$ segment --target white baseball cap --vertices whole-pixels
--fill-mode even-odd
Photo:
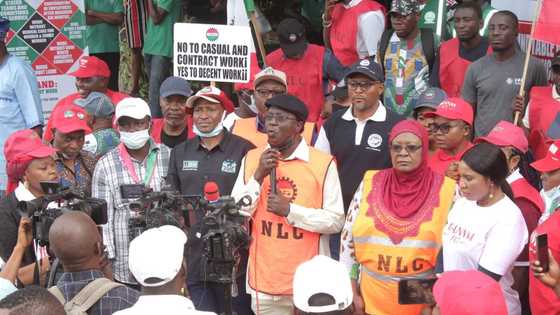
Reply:
[[[320,313],[344,310],[353,304],[353,295],[350,277],[348,272],[343,264],[328,257],[323,255],[318,255],[310,260],[303,263],[298,266],[294,275],[293,286],[293,297],[294,305],[300,310],[307,313]],[[335,302],[331,305],[317,306],[313,306],[309,305],[309,301],[312,296],[322,293],[332,296]]]
[[[184,257],[184,248],[187,238],[184,232],[175,226],[167,225],[156,228],[148,229],[131,241],[129,249],[129,267],[130,271],[136,279],[142,286],[149,287],[155,287],[164,285],[174,279],[181,268]]]
[[[259,84],[260,84],[265,81],[270,80],[275,81],[281,84],[286,87],[288,86],[286,74],[282,71],[275,69],[271,67],[266,68],[255,75],[254,84],[255,89]]]
[[[129,97],[120,101],[117,105],[115,111],[115,118],[118,122],[118,119],[124,116],[129,117],[136,119],[142,119],[147,116],[151,117],[151,112],[148,104],[144,100],[140,98],[135,98]]]

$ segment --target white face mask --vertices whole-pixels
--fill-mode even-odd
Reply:
[[[148,129],[132,132],[128,132],[120,131],[120,139],[123,144],[129,149],[136,150],[142,148],[150,138],[150,133],[149,135]]]
[[[256,104],[255,98],[252,94],[251,99],[251,103],[249,104],[247,104],[249,109],[255,114],[258,114],[258,110]]]
[[[223,121],[226,115],[226,114],[225,110],[222,115],[222,117],[220,121],[212,131],[206,133],[199,130],[195,123],[193,126],[193,133],[202,138],[209,138],[214,137],[220,134],[223,130]]]

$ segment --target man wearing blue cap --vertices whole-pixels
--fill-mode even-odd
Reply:
[[[37,79],[30,65],[20,58],[9,54],[6,47],[5,41],[9,28],[9,22],[7,19],[0,17],[0,127],[0,147],[3,147],[5,141],[9,135],[15,131],[28,128],[33,128],[40,134],[42,133],[43,117],[42,107],[39,92]],[[5,171],[5,159],[3,155],[0,158],[0,192],[3,192],[6,188],[7,179]]]

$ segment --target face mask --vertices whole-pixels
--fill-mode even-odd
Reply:
[[[148,129],[132,132],[128,132],[120,131],[120,139],[123,144],[129,149],[136,150],[142,148],[150,138],[150,133],[149,135]]]
[[[256,102],[254,96],[251,96],[251,103],[246,105],[248,106],[248,107],[254,114],[258,114],[258,110],[256,104]]]
[[[225,110],[222,115],[222,116],[221,120],[213,130],[209,132],[205,133],[199,130],[196,125],[193,125],[193,133],[202,138],[209,138],[214,137],[220,134],[223,130],[223,120],[225,117]]]
[[[551,200],[555,198],[556,197],[560,197],[560,186],[558,186],[546,191],[543,188],[540,193],[542,197],[546,200]]]

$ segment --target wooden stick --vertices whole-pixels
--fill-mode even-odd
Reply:
[[[266,68],[266,61],[265,56],[266,58],[266,53],[263,40],[262,40],[260,27],[259,26],[257,22],[255,10],[250,15],[250,19],[252,24],[254,28],[255,34],[257,41],[258,46],[260,51],[263,63],[263,68]]]
[[[535,25],[540,13],[542,5],[542,0],[538,0],[537,5],[535,12],[535,17],[532,23],[531,27],[531,31],[526,52],[524,63],[523,73],[519,93],[518,95],[522,97],[525,96],[525,85],[528,69],[530,59],[532,51],[532,47],[534,39]],[[516,110],[514,120],[514,125],[518,125],[519,120],[522,113]]]

